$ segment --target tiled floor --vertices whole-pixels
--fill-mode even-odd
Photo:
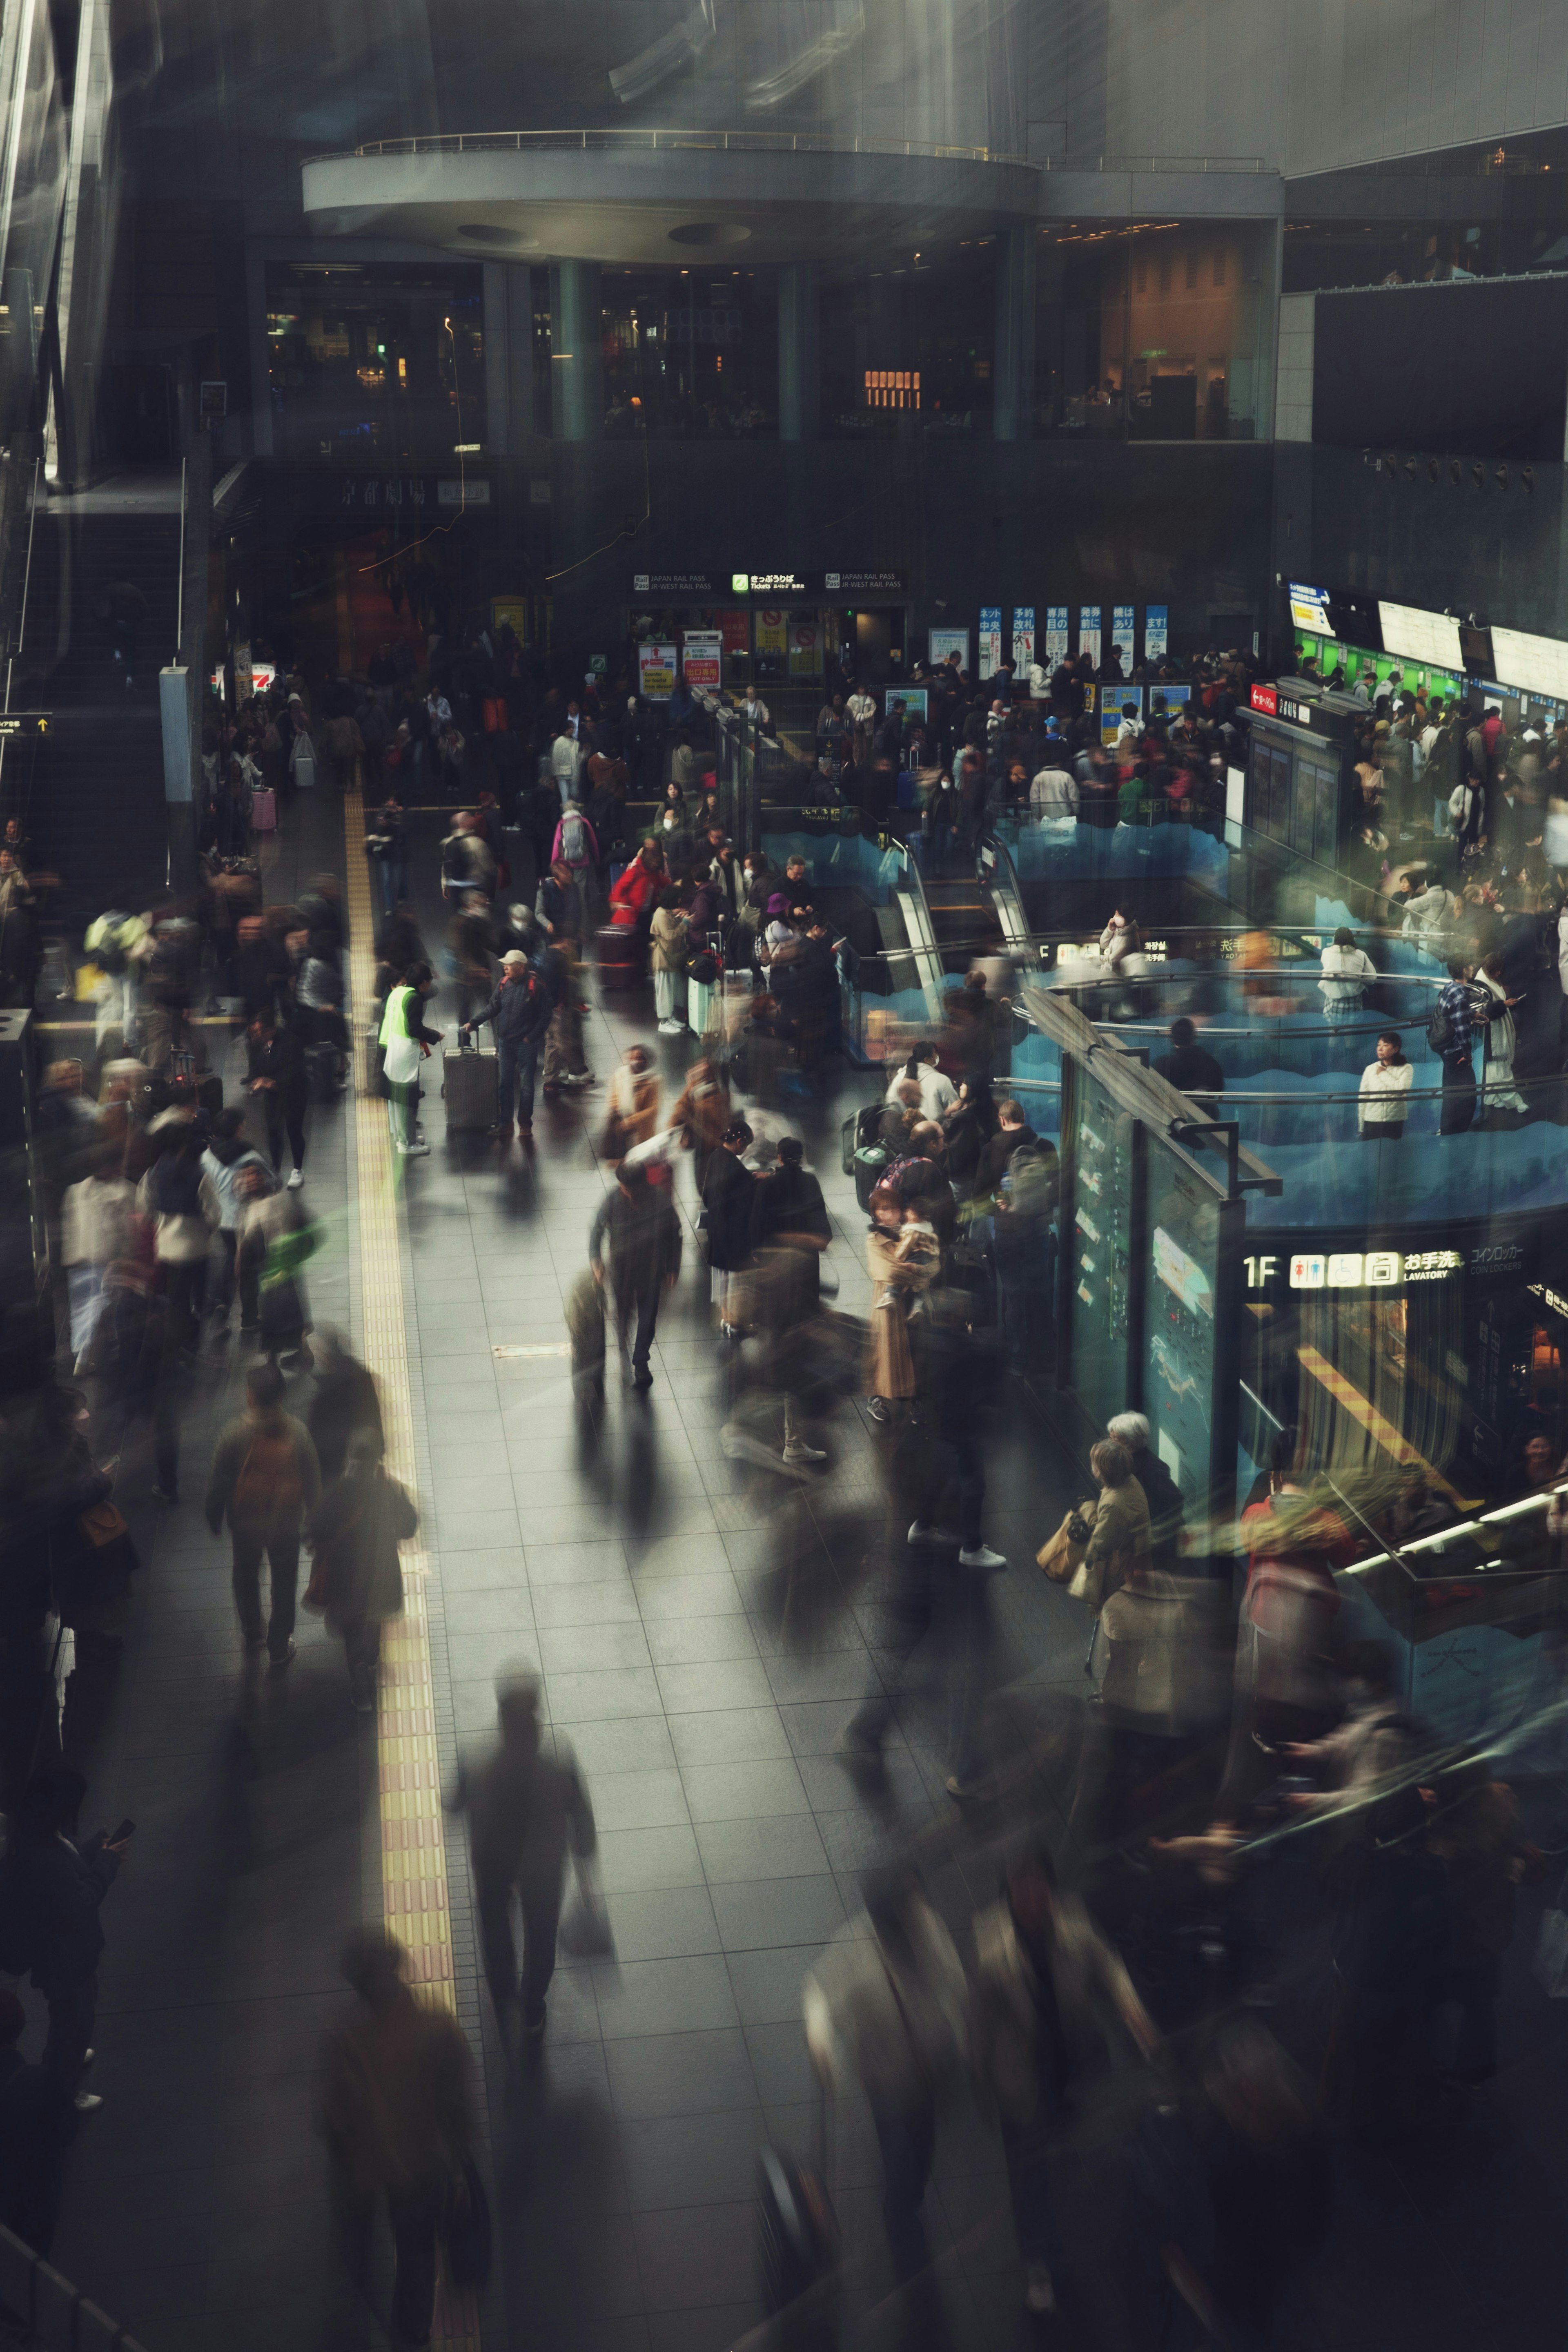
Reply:
[[[617,1958],[557,1973],[543,2063],[525,2076],[504,2068],[480,1982],[461,1826],[447,1836],[460,2016],[482,2054],[500,2273],[484,2315],[486,2352],[721,2352],[757,2322],[752,2174],[762,2140],[811,2147],[819,2115],[800,2025],[800,1977],[827,1942],[854,1932],[857,1872],[898,1851],[916,1851],[956,1931],[995,1887],[997,1858],[943,1792],[956,1730],[946,1669],[972,1643],[998,1699],[999,1737],[1034,1761],[1030,1801],[1051,1822],[1070,1746],[1052,1738],[1083,1690],[1082,1613],[1031,1570],[1032,1552],[1060,1515],[1070,1474],[1021,1398],[994,1444],[987,1534],[1013,1564],[956,1611],[954,1586],[923,1649],[902,1662],[889,1598],[906,1555],[873,1429],[848,1402],[819,1433],[832,1460],[803,1487],[727,1460],[707,1283],[696,1245],[662,1318],[650,1396],[611,1395],[601,1430],[579,1421],[563,1356],[494,1351],[556,1347],[601,1189],[595,1095],[538,1110],[534,1154],[445,1140],[439,1100],[424,1105],[434,1155],[409,1171],[402,1264],[418,1480],[430,1559],[429,1623],[444,1768],[487,1738],[499,1666],[537,1666],[554,1737],[570,1739],[593,1795]],[[328,2351],[385,2340],[333,2275],[310,2089],[319,2032],[341,1998],[335,1957],[350,1923],[381,1915],[374,1740],[349,1710],[337,1648],[310,1619],[287,1677],[245,1676],[223,1549],[197,1509],[212,1425],[233,1394],[217,1378],[191,1419],[182,1508],[136,1518],[146,1565],[121,1685],[94,1775],[89,1821],[139,1820],[137,1844],[110,1901],[96,2079],[107,2103],[77,2147],[56,2262],[156,2352]],[[1463,2221],[1469,2204],[1498,2180],[1482,2234],[1497,2246],[1545,2231],[1561,2188],[1557,2136],[1539,2117],[1563,2059],[1532,2025],[1511,2046],[1498,2104],[1429,2175],[1375,2159],[1344,2171],[1333,2242],[1281,2329],[1291,2352],[1415,2341],[1447,2351],[1487,2338]],[[972,2113],[945,2123],[927,2213],[953,2340],[967,2350],[1027,2342],[998,2149]],[[892,2343],[876,2150],[862,2102],[834,2110],[831,2169],[865,2345]],[[315,1114],[308,1197],[328,1222],[328,1247],[308,1273],[316,1317],[352,1324],[357,1281],[351,1122]],[[866,1303],[858,1214],[837,1165],[837,1108],[802,1128],[839,1225],[831,1257],[850,1312]],[[896,1698],[885,1791],[868,1796],[833,1751],[860,1696],[884,1684]],[[336,803],[299,809],[286,826],[271,896],[340,849]],[[1545,2295],[1521,2259],[1497,2268],[1514,2345],[1544,2344]],[[601,1075],[630,1034],[652,1035],[648,1007],[612,1003],[590,1026]],[[1507,2016],[1542,2007],[1515,1951]],[[661,1038],[655,1046],[672,1090],[685,1054]]]

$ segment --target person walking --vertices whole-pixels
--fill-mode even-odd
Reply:
[[[435,992],[435,979],[427,961],[409,964],[401,981],[394,982],[388,991],[379,1037],[389,1091],[389,1118],[394,1152],[402,1159],[427,1155],[430,1148],[414,1131],[420,1066],[444,1033],[423,1026],[420,1007]]]
[[[392,791],[371,819],[365,844],[374,867],[382,917],[390,917],[407,894],[407,828],[404,806],[397,793]]]
[[[685,1014],[685,981],[688,937],[688,919],[673,887],[661,892],[653,916],[650,931],[655,1004],[661,1034],[684,1035],[688,1028]]]
[[[974,1919],[977,1967],[967,2021],[972,2067],[982,2106],[999,2119],[1017,2241],[1026,2271],[1026,2308],[1038,2315],[1056,2309],[1056,2285],[1067,2257],[1051,2183],[1052,2160],[1071,2132],[1081,2097],[1108,2074],[1119,2042],[1152,2053],[1158,2037],[1120,1958],[1103,1937],[1079,1896],[1059,1891],[1051,1853],[1040,1846],[1007,1871],[999,1899]]]
[[[80,1771],[57,1764],[34,1772],[25,1785],[14,1816],[10,1842],[0,1867],[0,1952],[8,1973],[27,1972],[47,2005],[48,2030],[41,2065],[85,2114],[102,2106],[101,2096],[83,2090],[83,2078],[89,2063],[99,1988],[98,1969],[106,1940],[99,1912],[130,1843],[131,1831],[111,1843],[104,1832],[78,1839],[78,1817],[87,1784]]]
[[[736,1119],[722,1131],[718,1149],[711,1154],[701,1188],[701,1203],[706,1221],[707,1255],[722,1337],[739,1337],[727,1312],[734,1277],[747,1265],[753,1247],[753,1191],[758,1180],[756,1171],[745,1164],[745,1155],[754,1140],[752,1127],[743,1119]]]
[[[497,1681],[498,1745],[483,1765],[462,1769],[449,1808],[468,1817],[485,1974],[503,2038],[509,2044],[519,2009],[524,2043],[537,2047],[545,2031],[547,1996],[553,1973],[568,1853],[572,1855],[587,1908],[597,1917],[601,1911],[594,1864],[598,1840],[591,1805],[568,1744],[558,1733],[552,1736],[552,1754],[543,1753],[538,1676],[507,1671]],[[511,1912],[514,1892],[519,1899],[523,1931],[523,1963],[520,1987]]]
[[[378,1388],[373,1374],[344,1348],[340,1334],[329,1326],[311,1332],[316,1387],[308,1419],[308,1433],[315,1446],[323,1485],[338,1479],[344,1474],[350,1440],[360,1431],[372,1433],[378,1455],[384,1450],[384,1433]]]
[[[360,1425],[348,1438],[342,1475],[327,1486],[309,1518],[309,1539],[315,1561],[307,1600],[324,1610],[328,1624],[342,1640],[352,1703],[359,1713],[373,1713],[382,1622],[402,1613],[403,1591],[399,1547],[417,1532],[419,1515],[404,1486],[385,1473],[380,1429]]]
[[[372,2218],[384,2202],[397,2252],[391,2315],[392,2341],[399,2348],[428,2346],[434,2309],[437,2240],[456,2182],[468,2161],[474,2138],[469,2046],[456,2020],[441,2007],[416,2001],[405,1978],[406,1954],[394,1937],[380,1927],[356,1929],[343,1950],[340,1971],[356,1996],[353,2009],[328,2030],[320,2085],[319,2117],[330,2160],[335,2235],[357,2288],[365,2287]]]
[[[231,1531],[233,1589],[246,1651],[267,1649],[271,1665],[282,1668],[293,1659],[298,1554],[302,1526],[320,1497],[320,1473],[315,1447],[304,1424],[283,1410],[284,1377],[274,1363],[255,1365],[246,1380],[246,1411],[225,1425],[214,1449],[204,1507],[209,1527],[218,1535],[226,1517]],[[263,1627],[259,1593],[260,1566],[265,1552],[269,1567],[270,1603],[267,1625]]]
[[[883,2166],[883,2213],[895,2277],[904,2291],[923,2280],[927,2312],[936,2309],[935,2284],[927,2278],[931,2253],[920,2211],[932,2169],[938,2093],[959,2074],[967,2043],[967,1989],[962,1965],[947,1930],[927,1898],[915,1871],[908,1864],[865,1872],[860,1885],[870,1932],[833,1945],[804,1979],[803,2011],[808,2049],[830,2093],[862,2092],[870,2106]],[[912,2319],[918,2308],[905,2302]]]
[[[596,1282],[608,1286],[614,1302],[620,1351],[632,1389],[644,1391],[653,1384],[649,1361],[661,1297],[678,1279],[682,1255],[682,1231],[669,1182],[653,1184],[643,1166],[623,1160],[618,1171],[616,1189],[604,1196],[591,1225],[589,1241],[590,1264]]]
[[[511,1139],[515,1105],[519,1135],[531,1137],[535,1086],[539,1057],[553,1010],[549,987],[520,950],[512,949],[502,959],[502,981],[486,1003],[460,1025],[460,1035],[470,1036],[477,1026],[493,1023],[497,1050],[497,1116],[490,1133],[493,1141]]]
[[[1332,1023],[1353,1020],[1363,1009],[1366,988],[1377,980],[1377,971],[1370,957],[1357,944],[1353,930],[1343,925],[1335,930],[1332,942],[1322,950],[1320,961],[1323,976],[1318,986],[1324,1002],[1325,1017]]]
[[[236,1288],[239,1242],[253,1184],[258,1192],[270,1193],[276,1187],[274,1173],[267,1161],[249,1144],[243,1132],[244,1115],[236,1107],[219,1111],[213,1123],[213,1133],[200,1161],[204,1172],[212,1184],[219,1207],[218,1239],[222,1252],[210,1308],[214,1333],[226,1330]]]
[[[252,1020],[247,1036],[247,1087],[260,1097],[265,1115],[268,1152],[275,1169],[281,1174],[284,1139],[287,1135],[294,1162],[287,1182],[291,1191],[302,1187],[305,1150],[304,1121],[308,1097],[308,1077],[301,1040],[292,1023],[278,1026],[269,1007],[262,1007]]]

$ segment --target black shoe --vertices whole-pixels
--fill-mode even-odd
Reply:
[[[641,1391],[650,1390],[653,1384],[653,1377],[646,1366],[634,1370],[630,1384],[632,1390]]]
[[[512,1138],[513,1130],[510,1126],[496,1124],[491,1126],[487,1131],[487,1139],[494,1141],[509,1141]]]

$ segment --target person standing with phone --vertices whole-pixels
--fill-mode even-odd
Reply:
[[[56,1766],[35,1772],[26,1785],[15,1816],[10,1846],[0,1867],[0,1964],[17,1975],[26,1970],[47,2003],[48,2031],[42,2063],[84,2114],[98,2109],[103,2100],[81,2087],[91,2058],[99,1960],[106,1940],[99,1912],[128,1847],[135,1824],[127,1819],[117,1830],[77,1840],[77,1818],[87,1784],[83,1775],[68,1766]]]

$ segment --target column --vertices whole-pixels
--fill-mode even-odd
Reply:
[[[1032,438],[1034,394],[1036,232],[1032,225],[1015,226],[1000,232],[995,242],[995,325],[993,363],[993,438],[1000,443]]]
[[[815,440],[819,431],[818,269],[813,262],[786,264],[779,271],[778,302],[779,394],[779,438],[790,442]]]
[[[551,391],[552,429],[556,438],[574,442],[596,441],[601,437],[602,423],[601,326],[598,266],[592,263],[563,261],[551,266]]]
[[[510,385],[509,380],[510,341],[508,320],[508,266],[500,262],[483,265],[484,357],[486,391],[486,425],[482,442],[487,454],[507,455],[510,445],[509,427]]]

